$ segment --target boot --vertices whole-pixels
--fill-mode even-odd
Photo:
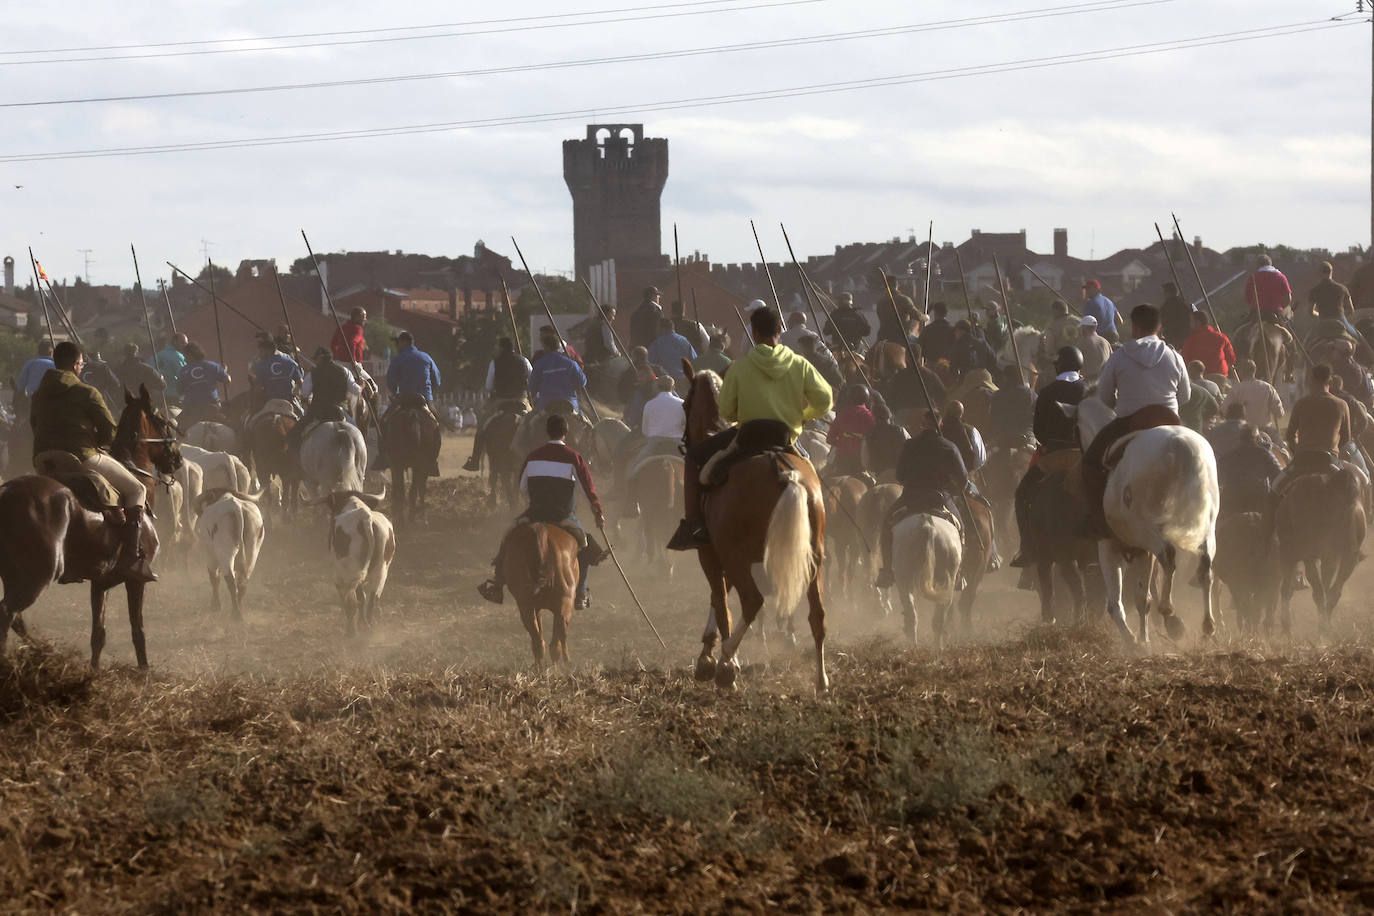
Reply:
[[[504,585],[501,570],[501,557],[499,553],[492,563],[495,572],[492,576],[478,586],[477,590],[483,599],[496,604],[503,604],[504,598]]]
[[[710,536],[701,525],[689,519],[684,518],[666,546],[670,550],[687,551],[710,545]]]
[[[589,537],[587,545],[580,549],[578,556],[579,563],[585,567],[598,565],[610,556],[609,551],[604,549],[593,539]]]
[[[470,472],[478,472],[481,468],[481,459],[480,454],[475,451],[463,465],[463,470]]]
[[[124,508],[125,520],[120,534],[121,546],[120,554],[116,571],[126,580],[148,583],[157,581],[158,577],[152,570],[141,544],[141,524],[144,513],[142,505]]]

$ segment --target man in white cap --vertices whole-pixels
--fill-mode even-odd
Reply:
[[[1111,344],[1097,333],[1097,319],[1089,314],[1081,318],[1079,324],[1079,339],[1077,346],[1083,357],[1082,376],[1090,382],[1095,381],[1100,373],[1103,366],[1112,353]]]

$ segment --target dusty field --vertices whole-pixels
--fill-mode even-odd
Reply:
[[[663,654],[607,566],[594,573],[595,607],[573,621],[571,669],[548,677],[530,673],[528,643],[513,606],[493,607],[474,594],[504,523],[486,510],[470,476],[441,482],[426,526],[403,534],[380,630],[349,643],[324,572],[322,518],[271,531],[242,628],[209,614],[204,573],[172,570],[153,591],[147,615],[152,673],[134,671],[120,596],[112,605],[105,671],[92,678],[84,668],[88,621],[83,587],[54,589],[26,616],[43,643],[10,649],[0,698],[0,909],[87,912],[249,910],[540,910],[619,911],[956,909],[1347,910],[1374,906],[1370,803],[1374,800],[1374,632],[1368,564],[1358,572],[1333,632],[1318,642],[1308,593],[1299,596],[1297,641],[1280,645],[1229,639],[1198,645],[1196,590],[1183,590],[1188,639],[1127,655],[1101,627],[1073,633],[1034,627],[1037,606],[1001,572],[988,582],[972,633],[946,652],[902,646],[899,621],[831,599],[832,695],[812,696],[809,660],[777,639],[747,642],[742,689],[730,696],[691,681],[706,593],[694,564],[681,561],[674,581],[635,562],[628,566],[671,650]],[[444,461],[456,467],[467,440],[453,440]]]

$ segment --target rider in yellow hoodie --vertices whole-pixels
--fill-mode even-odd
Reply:
[[[725,374],[718,402],[720,413],[724,419],[742,424],[757,420],[770,420],[782,423],[790,430],[789,442],[796,442],[805,422],[824,415],[830,410],[833,400],[831,387],[809,361],[779,342],[781,323],[777,313],[761,307],[750,314],[751,330],[755,345],[747,356],[732,363]],[[691,550],[710,543],[702,517],[698,478],[699,469],[710,455],[721,450],[732,441],[738,430],[737,426],[708,440],[702,454],[687,456],[685,500],[686,516],[668,545],[668,549]]]

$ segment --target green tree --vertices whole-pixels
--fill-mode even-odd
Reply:
[[[564,278],[553,276],[543,276],[537,278],[539,286],[547,300],[550,310],[556,314],[582,314],[588,311],[590,304],[585,291],[579,284]],[[543,307],[533,286],[528,286],[520,293],[516,305],[518,317],[543,313]]]
[[[375,359],[391,354],[395,349],[394,337],[399,331],[384,319],[370,317],[364,328],[364,335],[368,349]]]
[[[21,333],[9,328],[0,328],[0,382],[7,386],[10,380],[16,378],[26,361],[36,355],[36,348],[33,340]]]
[[[229,286],[234,278],[233,272],[228,268],[221,265],[213,265],[213,271],[214,281],[218,291]],[[196,276],[199,281],[208,285],[211,272],[211,265],[207,263]]]

